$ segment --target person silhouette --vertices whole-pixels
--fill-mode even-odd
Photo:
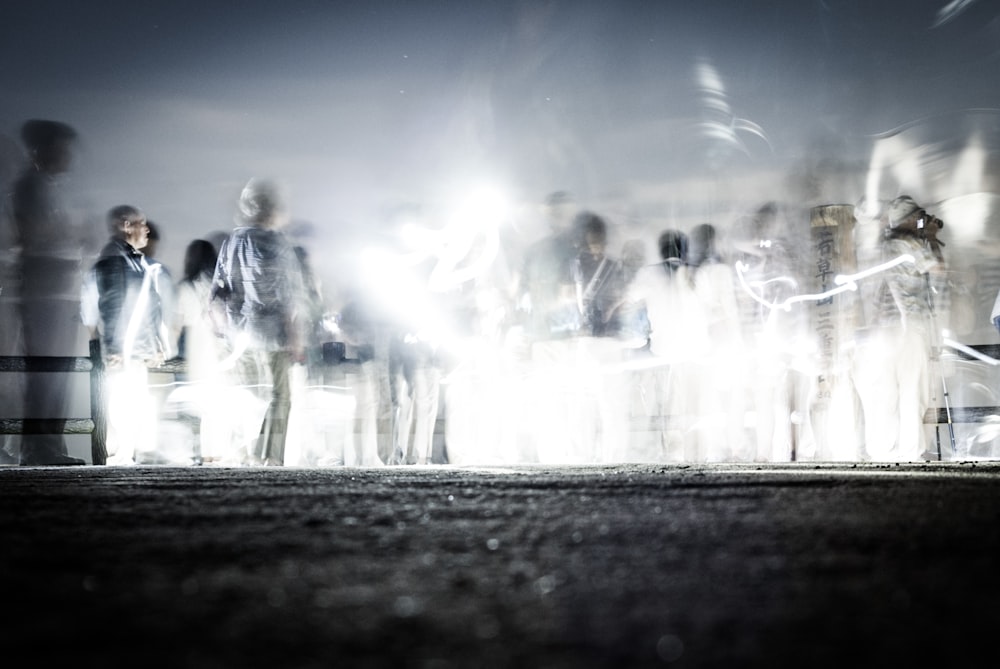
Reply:
[[[252,178],[240,193],[237,225],[220,247],[210,298],[224,312],[225,330],[236,364],[240,383],[247,387],[268,388],[267,407],[256,441],[247,445],[245,458],[248,465],[284,466],[286,440],[292,399],[290,376],[293,364],[304,362],[303,304],[305,291],[301,264],[288,237],[282,230],[289,219],[276,184]]]
[[[172,353],[169,337],[163,325],[161,297],[157,291],[156,272],[149,269],[143,252],[148,240],[148,229],[145,214],[133,205],[119,205],[108,211],[107,222],[111,235],[93,267],[88,281],[94,286],[97,299],[97,327],[91,326],[91,336],[99,339],[104,362],[108,370],[109,402],[108,416],[107,465],[135,465],[137,454],[156,453],[157,432],[148,428],[157,422],[157,403],[150,391],[148,379],[149,369],[159,367]]]
[[[30,164],[13,185],[12,208],[20,252],[17,267],[22,291],[20,310],[24,356],[66,356],[76,353],[81,332],[79,295],[83,241],[79,226],[72,224],[61,193],[59,177],[70,169],[72,149],[78,133],[70,126],[58,121],[32,119],[22,125],[21,136],[30,156]],[[25,434],[22,438],[19,460],[20,465],[83,465],[85,460],[69,456],[64,433],[65,419],[68,408],[68,377],[65,373],[35,373],[26,375],[23,416],[56,420],[53,434]]]

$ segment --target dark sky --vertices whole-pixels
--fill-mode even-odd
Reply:
[[[0,124],[9,157],[22,120],[42,116],[67,121],[80,131],[82,151],[72,177],[83,203],[97,215],[122,202],[137,204],[165,228],[165,258],[176,267],[189,239],[231,227],[234,199],[248,177],[271,177],[286,185],[292,214],[331,234],[376,224],[383,209],[402,202],[439,203],[477,182],[499,183],[517,202],[537,202],[549,191],[563,188],[612,217],[658,217],[690,207],[705,216],[724,216],[756,200],[791,198],[787,176],[820,164],[846,167],[853,175],[802,196],[854,202],[861,194],[875,139],[921,123],[920,144],[964,143],[967,133],[985,124],[987,149],[996,155],[997,115],[1000,104],[1000,6],[983,0],[882,2],[847,0],[674,0],[658,2],[357,2],[67,1],[32,0],[5,3],[0,28]]]

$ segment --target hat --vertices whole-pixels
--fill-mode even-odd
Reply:
[[[888,218],[890,227],[895,228],[914,213],[923,209],[913,198],[907,195],[901,195],[892,201],[888,207]]]

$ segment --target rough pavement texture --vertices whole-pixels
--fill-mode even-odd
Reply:
[[[55,666],[132,667],[690,667],[997,666],[988,655],[997,632],[1000,554],[1000,463],[930,463],[923,465],[646,466],[485,469],[443,467],[359,469],[201,468],[0,468],[0,563],[3,575],[1,633],[7,656]]]

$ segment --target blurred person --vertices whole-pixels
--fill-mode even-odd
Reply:
[[[640,239],[625,240],[622,247],[621,255],[623,286],[623,300],[616,311],[618,324],[618,335],[627,351],[633,354],[648,351],[650,327],[644,304],[640,301],[634,302],[628,299],[628,288],[635,279],[640,269],[647,264],[647,254],[644,242]]]
[[[607,225],[603,218],[589,212],[579,215],[582,242],[581,248],[571,265],[571,274],[574,281],[577,304],[580,311],[582,333],[596,337],[613,336],[617,334],[616,312],[623,300],[624,286],[624,275],[621,263],[607,254],[608,234]]]
[[[304,362],[303,337],[303,301],[304,289],[301,267],[291,242],[281,229],[289,220],[276,185],[266,180],[251,179],[240,193],[236,226],[220,247],[211,293],[211,304],[222,312],[224,332],[232,355],[235,359],[238,382],[243,388],[252,388],[267,405],[257,438],[245,445],[247,465],[283,466],[292,398],[290,374],[293,364]]]
[[[156,451],[157,431],[148,426],[158,424],[157,403],[149,391],[148,369],[157,367],[173,353],[163,325],[162,305],[155,273],[150,271],[142,251],[148,241],[148,229],[145,214],[132,205],[120,205],[109,210],[107,217],[111,238],[101,251],[92,269],[92,280],[96,290],[98,319],[96,325],[91,324],[91,338],[100,340],[102,356],[108,371],[109,400],[107,449],[109,466],[135,464],[137,453],[152,453]]]
[[[908,195],[900,195],[889,204],[887,225],[879,245],[882,262],[890,262],[906,256],[908,260],[889,268],[883,275],[879,297],[875,332],[860,345],[856,357],[855,380],[864,413],[865,427],[865,445],[868,457],[876,461],[918,461],[927,457],[927,435],[923,420],[930,403],[932,362],[937,359],[941,345],[941,326],[937,318],[932,281],[945,273],[944,244],[936,236],[944,224]]]
[[[519,317],[524,320],[524,338],[529,378],[524,415],[531,441],[525,449],[525,457],[551,463],[590,460],[589,456],[582,453],[574,435],[579,423],[577,409],[572,400],[578,370],[574,364],[573,348],[581,327],[581,317],[575,294],[572,265],[578,251],[574,214],[575,204],[571,194],[558,190],[547,197],[544,206],[547,230],[544,236],[527,247],[519,270],[514,279],[514,300]]]
[[[216,248],[212,243],[204,239],[193,239],[185,249],[183,273],[181,280],[175,286],[175,306],[172,322],[172,339],[177,342],[176,349],[177,356],[188,361],[189,370],[193,368],[206,369],[211,365],[192,364],[192,360],[214,348],[201,346],[190,340],[196,338],[204,343],[209,335],[213,340],[218,339],[215,335],[208,307],[211,287],[218,256]],[[210,357],[205,359],[206,364],[212,361]],[[200,372],[190,372],[188,373],[199,376]]]
[[[624,289],[622,302],[617,311],[619,327],[618,338],[621,347],[624,378],[625,416],[628,421],[647,421],[652,412],[648,405],[647,389],[652,387],[653,371],[645,365],[650,359],[649,344],[651,329],[644,300],[638,298],[631,288],[640,271],[648,262],[647,244],[642,238],[629,238],[623,243],[621,253]],[[659,435],[648,430],[636,429],[629,430],[625,444],[626,457],[632,459],[638,454],[649,454],[659,451]]]
[[[524,357],[517,351],[524,341],[518,328],[511,330],[509,295],[506,291],[512,280],[507,262],[509,249],[504,238],[506,220],[478,208],[449,219],[437,234],[438,241],[432,249],[433,260],[428,283],[429,292],[443,326],[440,330],[446,335],[432,357],[433,366],[423,372],[423,380],[415,373],[414,395],[425,399],[415,403],[418,420],[414,421],[412,454],[406,462],[418,462],[422,448],[451,464],[478,464],[507,461],[517,457],[512,416],[509,367]],[[434,432],[437,415],[443,416],[442,430]],[[434,453],[435,441],[443,447]],[[422,405],[423,425],[418,425]]]
[[[577,249],[572,223],[574,219],[572,212],[573,200],[567,192],[559,191],[548,196],[545,205],[549,233],[526,248],[522,265],[514,280],[515,300],[520,310],[526,314],[526,336],[532,341],[543,341],[575,335],[580,325],[574,297],[574,286],[571,268]]]
[[[707,340],[701,309],[693,290],[687,265],[689,242],[687,234],[677,229],[666,229],[657,239],[660,261],[640,269],[628,290],[630,301],[644,304],[651,328],[649,345],[651,372],[640,392],[648,399],[645,408],[648,417],[660,424],[659,433],[660,440],[655,453],[639,454],[644,459],[675,461],[693,461],[699,459],[692,434],[691,401],[696,368],[692,364],[705,354]]]
[[[153,221],[147,220],[147,225],[149,232],[147,243],[143,251],[149,271],[151,272],[155,283],[154,288],[161,299],[161,310],[163,317],[163,326],[168,333],[173,333],[174,329],[173,319],[175,314],[175,294],[176,290],[175,283],[172,273],[158,258],[157,253],[161,239],[161,233],[159,225]],[[176,353],[176,345],[173,349]]]
[[[195,457],[197,461],[207,463],[229,460],[228,433],[225,429],[220,398],[224,393],[221,365],[226,353],[220,339],[216,334],[209,308],[212,281],[217,261],[217,250],[208,240],[194,239],[186,246],[182,279],[177,283],[174,316],[172,320],[173,341],[177,342],[177,356],[187,362],[187,371],[184,377],[186,391],[183,402],[198,419],[198,429],[195,438]]]
[[[740,264],[739,281],[742,288],[737,294],[748,359],[752,434],[751,450],[754,461],[787,461],[799,459],[799,452],[808,452],[812,439],[808,417],[809,398],[815,371],[815,349],[806,303],[796,303],[788,308],[782,306],[787,299],[804,292],[804,263],[806,243],[793,235],[794,230],[788,225],[784,208],[773,202],[768,202],[737,223],[736,242]]]
[[[305,245],[297,244],[293,248],[301,270],[303,281],[302,322],[304,365],[293,366],[292,373],[293,408],[290,417],[291,434],[296,438],[290,440],[291,452],[286,449],[286,461],[309,466],[339,466],[344,464],[344,454],[349,433],[353,428],[353,421],[349,418],[353,403],[343,387],[346,377],[340,365],[339,353],[333,353],[328,345],[334,340],[335,332],[330,329],[323,284],[313,264],[311,254]]]
[[[0,199],[0,356],[18,356],[23,354],[20,317],[20,282],[18,264],[19,252],[10,196],[14,183],[24,169],[25,155],[19,140],[0,132],[0,185],[3,195]],[[11,413],[4,413],[4,417],[19,417],[24,409],[23,375],[8,375],[6,382],[0,385],[0,407],[9,408]],[[0,435],[0,464],[19,464],[21,434]]]
[[[169,343],[167,347],[170,356],[176,355],[178,342],[175,336],[173,320],[175,315],[176,287],[174,277],[166,265],[159,259],[158,252],[161,236],[160,225],[147,218],[147,226],[149,233],[146,246],[142,250],[153,285],[153,292],[159,297],[161,320],[161,336]],[[191,451],[190,444],[185,443],[178,448],[174,443],[175,439],[169,438],[171,426],[158,424],[150,427],[159,433],[157,453],[143,454],[137,459],[142,462],[161,463],[192,460],[200,465],[201,457]],[[171,389],[177,387],[177,381],[184,377],[183,373],[179,375],[171,371],[162,371],[150,370],[149,387],[157,402],[157,415],[162,416]]]
[[[696,377],[699,384],[695,398],[697,422],[696,434],[700,452],[708,461],[744,460],[750,457],[744,437],[746,380],[746,359],[736,294],[736,279],[732,267],[724,261],[718,249],[716,228],[712,224],[703,223],[693,227],[689,233],[688,271],[695,295],[704,313],[705,332],[707,336],[705,356],[696,361],[702,372]]]
[[[350,443],[345,444],[343,463],[347,466],[381,466],[387,462],[392,452],[392,432],[393,406],[389,367],[389,347],[391,320],[388,314],[359,290],[356,294],[349,294],[336,316],[337,326],[345,347],[345,358],[356,362],[345,368],[345,382],[351,390],[354,401],[354,417],[358,427]]]
[[[584,212],[577,216],[575,224],[580,242],[580,249],[572,265],[572,270],[582,325],[578,342],[578,364],[588,366],[576,387],[581,399],[576,427],[584,431],[579,436],[580,443],[594,461],[607,462],[621,461],[625,457],[624,442],[626,437],[627,391],[624,381],[624,373],[618,365],[622,358],[622,349],[617,337],[620,331],[618,311],[624,300],[624,273],[621,262],[607,253],[608,227],[603,218],[590,212]]]
[[[77,138],[76,130],[64,123],[47,120],[29,120],[21,126],[21,137],[30,157],[30,164],[14,183],[11,202],[19,254],[14,262],[21,291],[20,311],[22,348],[25,356],[69,356],[77,353],[80,331],[79,287],[81,280],[82,249],[85,243],[80,228],[72,223],[63,198],[59,179],[71,166],[73,146]],[[68,375],[61,373],[29,373],[25,381],[23,417],[50,418],[62,426],[68,410]],[[62,428],[54,434],[22,435],[18,462],[23,465],[82,465],[84,460],[69,456],[64,434]]]
[[[392,222],[393,238],[389,257],[397,259],[399,274],[394,275],[395,283],[390,289],[394,296],[387,305],[392,324],[389,331],[389,375],[392,406],[392,449],[387,463],[392,465],[413,464],[425,465],[431,463],[436,422],[441,406],[441,373],[443,360],[460,336],[453,310],[460,287],[452,283],[455,258],[441,258],[443,252],[456,253],[466,240],[450,235],[451,230],[420,214],[414,222],[412,213]],[[431,242],[425,245],[404,232],[407,228],[420,230]]]

